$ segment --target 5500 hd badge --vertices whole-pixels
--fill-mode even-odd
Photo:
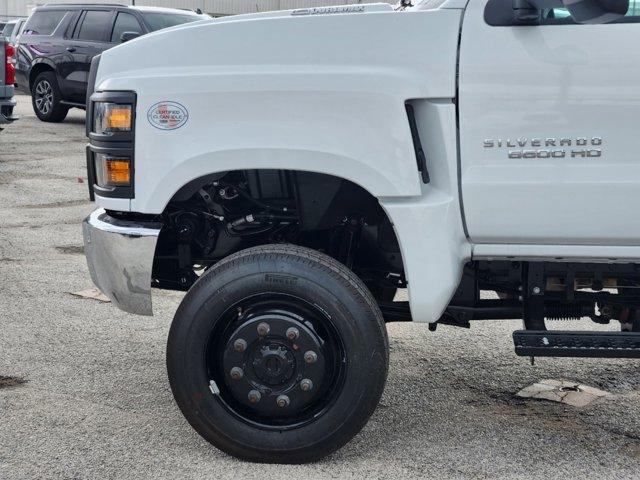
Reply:
[[[515,159],[525,159],[566,158],[597,158],[602,156],[602,151],[603,139],[599,137],[558,138],[535,138],[529,139],[525,138],[509,139],[485,139],[483,145],[485,149],[508,149],[508,158]]]

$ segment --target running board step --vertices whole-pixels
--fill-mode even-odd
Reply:
[[[520,356],[541,357],[581,357],[604,358],[640,358],[640,332],[605,332],[583,331],[549,331],[517,330],[513,334],[516,355]]]

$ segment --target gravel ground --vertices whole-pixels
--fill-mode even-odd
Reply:
[[[33,115],[28,97],[20,96],[18,112],[23,118],[0,134],[0,479],[217,478],[501,478],[638,478],[640,471],[640,367],[635,361],[539,359],[535,366],[514,355],[510,333],[521,325],[517,321],[476,323],[470,330],[441,327],[433,334],[423,325],[390,325],[391,369],[382,402],[365,429],[345,448],[320,463],[302,466],[257,465],[240,462],[219,452],[194,433],[176,408],[166,379],[164,357],[167,332],[181,294],[160,291],[155,297],[155,318],[127,315],[109,304],[73,297],[68,293],[92,287],[82,252],[81,221],[94,207],[88,201],[86,185],[77,179],[84,176],[84,112],[73,109],[64,124],[42,124]],[[614,394],[582,409],[556,403],[519,399],[514,393],[535,381],[550,378],[570,379],[606,390]]]

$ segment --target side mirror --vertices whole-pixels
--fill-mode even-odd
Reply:
[[[121,43],[124,43],[128,41],[138,37],[142,35],[139,32],[127,31],[122,33],[120,39]]]

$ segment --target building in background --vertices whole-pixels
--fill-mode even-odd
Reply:
[[[251,0],[123,0],[119,1],[114,0],[0,0],[0,19],[27,16],[33,8],[46,4],[67,3],[90,3],[94,4],[107,3],[115,3],[127,5],[154,6],[189,9],[194,10],[199,9],[213,16],[220,16],[288,9],[335,5],[369,3],[376,0]]]

